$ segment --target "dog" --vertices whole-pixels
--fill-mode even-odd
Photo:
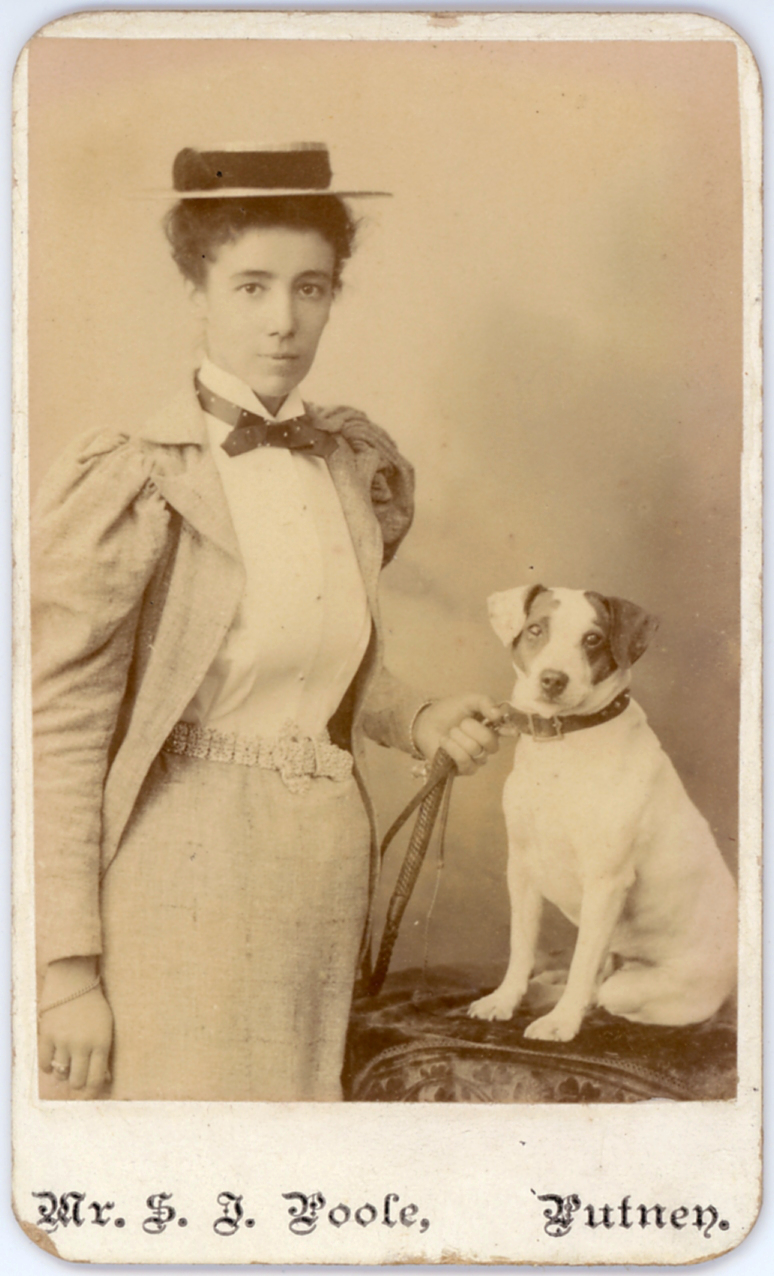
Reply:
[[[631,666],[642,656],[659,622],[632,602],[595,593],[533,585],[497,593],[489,599],[490,620],[497,636],[513,653],[516,681],[511,704],[519,740],[513,769],[503,790],[508,839],[508,884],[511,906],[510,960],[501,986],[468,1007],[470,1017],[507,1021],[524,997],[533,965],[543,898],[552,901],[579,929],[565,989],[553,1009],[527,1026],[526,1038],[565,1042],[576,1037],[587,1009],[595,1003],[613,1015],[641,1024],[684,1025],[705,1021],[716,1012],[735,987],[737,904],[735,884],[705,819],[694,806],[641,709],[629,696]]]

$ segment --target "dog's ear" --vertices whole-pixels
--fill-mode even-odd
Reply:
[[[521,632],[525,618],[534,599],[539,594],[547,588],[539,584],[518,587],[491,595],[488,600],[488,613],[493,630],[505,647],[511,645]]]
[[[659,625],[659,620],[641,607],[629,601],[615,597],[604,597],[603,601],[610,619],[610,632],[609,639],[611,651],[617,666],[622,669],[627,669],[643,655]]]

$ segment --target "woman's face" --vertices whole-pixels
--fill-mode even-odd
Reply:
[[[329,317],[333,296],[334,249],[318,231],[271,227],[251,229],[219,249],[216,259],[209,264],[205,285],[191,290],[196,311],[204,320],[207,353],[214,363],[245,381],[272,412],[311,369],[321,335]]]

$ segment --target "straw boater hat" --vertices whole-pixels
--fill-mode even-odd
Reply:
[[[208,151],[186,148],[177,153],[173,166],[173,190],[165,194],[178,199],[249,198],[272,196],[309,196],[334,195],[345,198],[387,196],[389,192],[332,188],[332,172],[327,145],[317,142],[301,142],[255,150],[234,146]]]

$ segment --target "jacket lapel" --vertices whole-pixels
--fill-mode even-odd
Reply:
[[[327,459],[328,467],[339,497],[348,526],[364,583],[372,615],[377,618],[377,600],[379,575],[381,570],[383,549],[380,529],[369,500],[358,477],[350,451],[343,439],[339,435],[337,448]]]
[[[141,436],[148,441],[169,449],[168,454],[160,453],[154,459],[154,480],[163,498],[187,520],[198,532],[214,541],[229,554],[239,560],[240,554],[224,491],[214,462],[211,455],[202,412],[192,386],[188,391],[182,392],[142,428]]]

